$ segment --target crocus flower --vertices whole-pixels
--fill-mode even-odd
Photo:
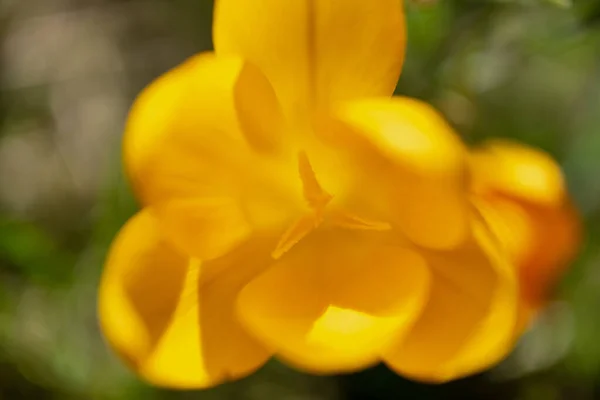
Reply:
[[[504,247],[518,271],[520,290],[518,335],[549,300],[552,290],[576,254],[581,236],[581,227],[579,218],[568,194],[560,167],[550,156],[541,151],[508,140],[492,140],[473,150],[471,161],[473,179],[472,186],[477,206]]]
[[[468,198],[468,152],[449,126],[428,105],[406,98],[391,98],[402,66],[405,43],[404,15],[399,0],[221,0],[216,3],[214,22],[215,52],[200,54],[161,77],[140,94],[131,111],[124,140],[125,167],[143,209],[118,234],[109,254],[99,292],[99,311],[103,332],[111,345],[143,379],[157,385],[184,388],[203,388],[250,374],[273,356],[304,371],[325,374],[359,370],[382,361],[400,374],[424,381],[445,381],[485,369],[504,357],[511,348],[517,308],[517,289],[514,271]]]

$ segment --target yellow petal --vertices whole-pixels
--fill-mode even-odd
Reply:
[[[109,255],[99,290],[99,315],[103,332],[111,346],[146,380],[156,385],[180,388],[204,388],[247,375],[262,365],[270,354],[244,332],[234,316],[233,303],[239,290],[262,265],[253,265],[258,258],[247,258],[252,265],[240,271],[234,268],[207,281],[204,277],[204,270],[214,273],[214,266],[202,266],[179,254],[161,239],[156,218],[146,209],[130,220],[115,240]],[[220,263],[232,264],[233,260],[224,260]]]
[[[262,74],[254,67],[235,57],[220,57],[207,53],[198,57],[186,67],[169,73],[149,90],[134,107],[126,136],[125,160],[131,166],[132,178],[144,203],[153,208],[170,239],[182,252],[205,260],[220,256],[244,240],[257,223],[268,224],[286,214],[276,205],[292,203],[281,200],[288,194],[287,181],[279,176],[285,173],[277,156],[281,145],[283,122],[273,90]],[[154,112],[162,116],[156,125],[148,126],[153,120],[144,118]]]
[[[123,154],[127,172],[136,189],[143,179],[140,175],[161,143],[176,129],[205,127],[212,130],[221,130],[233,135],[241,133],[255,149],[267,151],[277,147],[282,127],[282,122],[278,104],[272,88],[259,71],[235,57],[217,57],[211,53],[203,53],[193,57],[159,77],[142,91],[132,106],[127,121],[123,145]]]
[[[126,171],[136,191],[139,192],[139,176],[144,165],[148,162],[148,158],[156,147],[156,143],[171,127],[176,116],[189,81],[195,70],[195,65],[202,58],[197,56],[189,59],[157,79],[140,93],[130,111],[123,140],[123,153]]]
[[[535,246],[536,238],[534,223],[524,207],[519,202],[503,196],[491,195],[493,196],[478,196],[473,198],[472,201],[502,245],[503,249],[516,266],[528,250]]]
[[[426,300],[429,278],[425,263],[417,254],[409,250],[386,244],[381,233],[320,229],[313,232],[281,257],[274,266],[247,285],[238,298],[238,312],[245,326],[286,361],[302,369],[319,373],[330,373],[360,369],[377,362],[386,344],[402,336],[410,327]]]
[[[567,189],[559,165],[542,151],[505,140],[494,140],[473,151],[471,158],[472,189],[475,195],[474,202],[510,256],[518,271],[520,283],[522,317],[524,326],[547,301],[552,290],[562,274],[575,255],[581,239],[581,229],[580,220],[575,209],[568,198]]]
[[[517,316],[517,287],[511,266],[500,255],[496,244],[484,225],[477,221],[473,229],[473,238],[456,251],[427,252],[426,260],[432,268],[432,287],[429,302],[408,337],[384,356],[385,363],[400,374],[422,381],[441,382],[459,378],[485,369],[500,361],[513,348],[513,333]]]
[[[416,100],[405,98],[363,100],[347,103],[338,109],[333,119],[325,122],[319,128],[320,137],[328,144],[349,155],[351,161],[346,169],[353,169],[354,189],[346,192],[347,202],[355,202],[357,198],[370,198],[372,215],[364,214],[364,210],[355,213],[377,219],[387,219],[399,226],[404,233],[417,244],[435,248],[449,248],[459,243],[465,238],[468,224],[466,190],[466,153],[461,141],[443,119],[429,106]]]
[[[520,281],[521,299],[525,308],[533,310],[538,309],[545,304],[562,274],[574,258],[581,242],[581,227],[580,220],[573,206],[568,201],[557,207],[546,207],[525,202],[508,196],[495,195],[478,198],[476,202],[478,208],[495,234],[499,239],[515,265]],[[525,313],[533,316],[534,311]]]
[[[271,81],[288,116],[296,121],[305,119],[312,112],[326,108],[334,102],[375,95],[391,95],[395,88],[402,65],[405,47],[405,21],[400,0],[331,0],[327,1],[309,0],[219,0],[216,4],[213,33],[215,49],[218,54],[233,54],[241,56],[257,65]]]
[[[565,197],[565,185],[563,175],[557,163],[547,154],[539,150],[505,140],[493,140],[471,153],[471,171],[473,182],[473,190],[477,193],[500,193],[536,203],[550,205],[560,205]]]
[[[218,197],[206,197],[176,199],[158,205],[155,210],[157,215],[161,220],[161,227],[166,235],[171,239],[171,243],[182,252],[195,252],[194,256],[202,256],[206,259],[211,259],[227,253],[231,249],[251,235],[252,230],[243,213],[240,203],[233,198],[224,196]]]

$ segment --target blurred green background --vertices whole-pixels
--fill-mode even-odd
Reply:
[[[0,399],[280,399],[284,400],[427,399],[577,400],[600,399],[600,135],[600,0],[415,0],[407,4],[409,43],[406,65],[396,93],[425,99],[440,109],[469,143],[489,137],[512,137],[547,150],[563,165],[573,196],[584,217],[587,231],[581,254],[558,289],[556,299],[506,362],[482,375],[439,386],[420,385],[401,379],[381,366],[352,376],[318,377],[302,375],[273,361],[251,378],[204,392],[171,392],[147,387],[126,370],[105,346],[98,329],[95,312],[96,289],[107,247],[118,229],[136,208],[121,172],[120,138],[127,111],[135,95],[151,80],[194,53],[211,48],[212,0],[0,0]]]

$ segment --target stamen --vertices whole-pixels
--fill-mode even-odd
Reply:
[[[307,155],[305,151],[301,151],[298,156],[298,164],[300,176],[303,186],[303,193],[306,200],[311,208],[318,211],[322,211],[331,200],[334,197],[328,193],[321,187],[313,170]]]
[[[272,257],[275,259],[279,258],[294,246],[320,224],[320,220],[316,214],[309,214],[303,216],[288,228],[282,236],[275,249],[272,253]]]
[[[390,223],[373,220],[366,219],[344,211],[336,211],[338,210],[332,212],[330,218],[333,225],[343,228],[357,230],[361,230],[384,231],[392,229]]]

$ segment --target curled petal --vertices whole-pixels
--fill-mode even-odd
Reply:
[[[133,107],[125,139],[125,156],[134,184],[143,203],[153,208],[170,240],[184,253],[206,260],[221,256],[248,237],[257,224],[268,225],[287,215],[280,205],[293,203],[285,197],[291,192],[279,155],[281,150],[283,121],[273,89],[258,69],[236,57],[218,57],[210,52],[197,57],[161,78],[147,89]],[[153,113],[158,113],[155,117],[146,119]]]
[[[148,163],[148,159],[156,149],[157,143],[161,141],[163,136],[170,130],[178,113],[187,86],[195,70],[195,66],[202,56],[197,56],[189,59],[157,79],[140,93],[130,111],[128,118],[123,140],[123,157],[127,174],[136,192],[140,194],[141,174],[143,167]]]
[[[562,172],[556,162],[545,152],[505,140],[490,141],[480,148],[472,152],[470,161],[472,166],[471,170],[473,190],[478,193],[498,193],[522,199],[534,203],[548,205],[559,205],[565,200],[565,184]]]
[[[521,292],[521,307],[523,316],[533,316],[536,312],[547,300],[551,291],[565,269],[575,256],[581,240],[581,229],[580,218],[569,199],[562,173],[557,163],[542,151],[508,141],[495,140],[473,151],[471,162],[473,192],[477,195],[474,201],[483,216],[510,256],[518,270]],[[523,317],[525,325],[529,318]]]
[[[497,244],[485,225],[476,220],[473,230],[473,237],[458,249],[450,251],[426,252],[426,259],[432,270],[432,286],[430,298],[422,314],[408,336],[383,357],[386,364],[403,375],[427,382],[442,382],[462,377],[489,368],[508,354],[514,343],[514,331],[517,315],[517,285],[512,268],[499,252]]]
[[[502,196],[489,196],[476,202],[478,208],[510,256],[518,272],[520,283],[522,306],[530,310],[529,314],[545,304],[562,274],[575,256],[581,240],[581,228],[579,216],[572,205],[568,202],[557,208],[545,207]]]
[[[427,299],[429,276],[424,260],[412,251],[386,244],[381,234],[321,228],[313,232],[281,257],[274,266],[248,284],[238,298],[238,312],[245,326],[286,361],[305,370],[321,373],[332,373],[359,369],[378,362],[385,346],[404,335],[410,327]]]
[[[123,155],[128,175],[136,187],[143,183],[142,174],[145,167],[151,160],[158,147],[178,129],[192,129],[203,128],[214,134],[217,130],[222,135],[239,136],[235,139],[245,138],[254,149],[261,151],[271,151],[277,148],[280,141],[283,121],[275,95],[271,86],[256,68],[235,57],[217,57],[212,53],[202,53],[187,60],[158,78],[145,88],[137,98],[130,111],[124,136]]]
[[[183,256],[161,239],[156,218],[147,210],[143,210],[130,220],[115,240],[108,258],[99,291],[99,315],[103,333],[111,345],[139,375],[151,383],[162,386],[181,388],[201,388],[213,386],[228,380],[245,376],[261,366],[269,357],[269,353],[244,332],[234,316],[233,302],[239,290],[261,265],[254,261],[240,272],[215,274],[216,266],[202,265]],[[227,264],[241,261],[228,259],[219,262]],[[227,270],[220,265],[221,272]]]
[[[324,109],[335,102],[368,96],[391,95],[395,88],[401,69],[405,47],[405,25],[401,0],[364,1],[360,0],[331,0],[327,1],[309,0],[219,0],[216,4],[213,33],[216,52],[220,54],[232,54],[242,56],[261,68],[274,86],[288,116],[297,122],[306,120],[312,112]]]
[[[358,214],[393,222],[413,241],[420,245],[435,248],[451,248],[465,239],[468,223],[468,206],[466,194],[466,152],[460,140],[442,118],[426,104],[406,98],[361,100],[347,103],[336,111],[334,118],[323,123],[319,130],[320,138],[330,146],[349,156],[345,168],[352,171],[349,185],[355,188],[345,193],[350,207],[365,202],[370,203],[366,211]],[[380,215],[370,215],[374,210]]]

